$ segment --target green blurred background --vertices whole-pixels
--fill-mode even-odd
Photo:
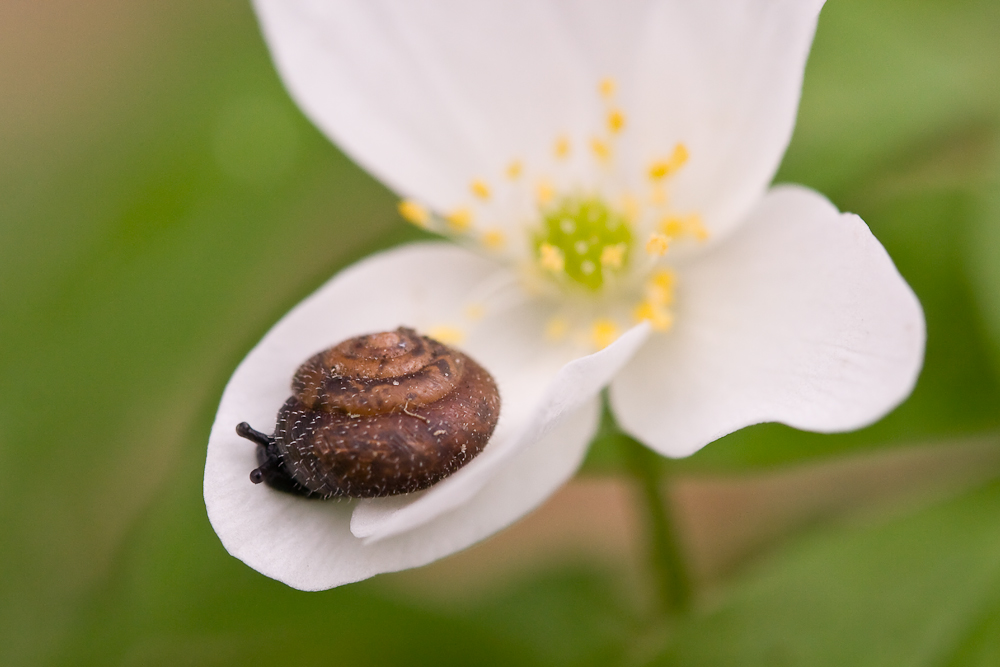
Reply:
[[[256,573],[226,554],[205,518],[200,483],[207,436],[221,390],[234,367],[272,323],[339,268],[375,250],[419,237],[397,218],[393,196],[348,161],[303,118],[280,87],[247,2],[181,0],[165,3],[3,0],[0,11],[0,665],[434,664],[891,665],[1000,665],[1000,116],[1000,4],[995,0],[832,0],[824,10],[807,72],[798,128],[778,179],[808,184],[867,221],[924,303],[928,325],[926,368],[912,399],[879,424],[856,433],[826,437],[765,425],[734,434],[673,467],[681,536],[698,583],[697,605],[685,619],[666,624],[651,611],[642,540],[613,434],[598,440],[579,479],[524,523],[444,563],[314,595],[293,591]]]

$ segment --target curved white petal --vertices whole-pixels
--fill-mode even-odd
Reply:
[[[745,225],[729,239],[679,271],[675,327],[669,334],[651,339],[616,378],[611,387],[612,406],[623,428],[651,447],[670,456],[686,456],[719,437],[750,424],[774,421],[807,430],[827,432],[855,429],[874,422],[902,401],[911,391],[921,368],[925,338],[925,325],[921,306],[881,245],[857,215],[841,214],[819,194],[801,187],[785,186],[773,189],[752,212]]]
[[[584,130],[599,106],[595,93],[600,74],[591,70],[592,45],[583,33],[577,34],[562,14],[580,15],[581,30],[598,28],[603,20],[615,25],[616,8],[609,4],[588,3],[587,7],[574,8],[551,2],[412,2],[388,0],[256,0],[255,5],[267,40],[286,86],[311,119],[353,158],[401,194],[417,197],[443,211],[467,197],[471,178],[491,178],[510,160],[551,146],[558,133]],[[614,42],[604,49],[614,59]]]
[[[559,0],[507,0],[493,3],[456,0],[254,0],[266,37],[286,86],[312,120],[358,162],[399,193],[421,199],[442,212],[467,201],[472,178],[498,179],[511,159],[522,159],[528,168],[548,163],[555,138],[563,134],[583,142],[604,132],[605,107],[596,90],[603,77],[616,78],[620,87],[614,101],[628,119],[614,168],[620,179],[642,188],[649,161],[668,156],[678,140],[686,144],[692,156],[671,187],[672,200],[681,212],[699,213],[718,237],[739,221],[769,183],[791,136],[805,63],[822,0],[636,0],[563,2]],[[518,224],[520,220],[497,219],[496,224]]]
[[[524,424],[512,442],[503,448],[491,447],[462,469],[425,492],[420,498],[404,504],[393,498],[362,501],[355,512],[351,526],[354,534],[371,542],[411,530],[468,501],[491,479],[497,469],[507,465],[579,406],[590,402],[593,398],[632,357],[649,335],[649,324],[642,324],[631,329],[606,348],[593,354],[574,360],[563,366],[545,387],[545,395],[536,402],[532,418]],[[518,380],[519,389],[513,389],[513,382],[507,387],[510,394],[532,395],[543,387],[536,373],[522,373]]]
[[[350,530],[352,501],[305,501],[275,492],[267,504],[254,508],[246,507],[242,487],[245,475],[236,480],[213,476],[222,483],[212,498],[206,489],[206,502],[210,504],[212,522],[230,553],[263,574],[301,590],[323,590],[384,573],[423,565],[461,550],[507,526],[537,507],[573,475],[579,466],[599,420],[599,402],[593,398],[571,414],[533,446],[508,462],[469,502],[415,530],[371,544],[353,536]],[[217,465],[236,465],[236,461],[219,461]],[[220,524],[228,527],[225,534],[219,531]]]
[[[691,158],[671,182],[672,205],[680,212],[699,213],[716,240],[725,235],[742,220],[768,187],[792,136],[805,66],[823,0],[705,0],[689,2],[657,2],[639,44],[634,96],[627,104],[632,111],[634,136],[643,144],[637,156],[640,164],[667,155],[676,141],[685,143]]]
[[[256,465],[253,445],[235,435],[235,424],[245,420],[266,432],[290,392],[289,383],[296,367],[313,353],[354,335],[408,325],[426,331],[437,325],[463,325],[462,312],[479,285],[494,283],[498,272],[507,271],[490,261],[449,244],[421,244],[379,254],[342,272],[283,318],[241,363],[226,388],[210,437],[204,491],[210,521],[229,552],[261,572],[301,589],[321,589],[388,571],[422,564],[462,548],[506,525],[538,504],[574,471],[596,426],[594,395],[642,342],[646,327],[638,327],[601,353],[577,360],[564,369],[568,351],[547,345],[538,334],[546,314],[533,302],[509,303],[504,311],[489,313],[460,346],[495,375],[502,397],[500,424],[484,452],[456,475],[427,491],[389,502],[399,512],[379,514],[377,505],[367,511],[372,535],[378,533],[379,542],[368,545],[351,533],[351,513],[368,504],[355,501],[310,502],[249,483],[248,474]],[[564,392],[551,386],[554,378],[563,383],[575,379],[576,392]],[[411,504],[419,508],[410,522],[404,510]],[[386,539],[381,522],[389,533],[409,532]],[[539,462],[526,472],[526,460]],[[565,400],[552,401],[552,391]],[[566,414],[580,416],[566,423]],[[517,489],[505,497],[504,489]]]

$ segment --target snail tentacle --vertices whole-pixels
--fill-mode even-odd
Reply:
[[[236,426],[236,432],[239,436],[250,440],[262,446],[266,447],[275,443],[274,438],[254,429],[246,422],[242,422]]]

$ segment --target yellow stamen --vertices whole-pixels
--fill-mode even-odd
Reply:
[[[485,231],[482,237],[482,242],[485,247],[492,250],[496,250],[502,248],[506,242],[505,234],[500,230],[493,229]]]
[[[648,172],[649,178],[654,181],[659,181],[679,170],[688,160],[689,154],[684,144],[677,143],[671,155],[668,159],[654,161],[650,166]]]
[[[668,198],[666,189],[662,184],[657,182],[652,187],[650,194],[650,203],[656,206],[665,206]]]
[[[696,214],[685,216],[668,216],[661,220],[659,227],[662,232],[669,237],[674,238],[678,238],[690,236],[701,242],[706,241],[709,237],[709,232],[704,226],[700,216]]]
[[[641,208],[640,204],[635,197],[630,194],[626,194],[622,196],[620,204],[623,215],[630,222],[635,223],[641,215]]]
[[[479,178],[470,182],[470,190],[475,196],[483,200],[489,199],[491,192],[487,183]]]
[[[619,335],[619,329],[615,322],[609,319],[598,319],[591,325],[591,339],[594,346],[598,349],[603,349],[615,341]]]
[[[619,269],[623,265],[627,245],[623,243],[613,245],[605,246],[601,252],[600,261],[603,266],[610,269]]]
[[[544,206],[550,203],[554,199],[555,191],[552,185],[547,181],[540,181],[536,187],[536,195],[537,201],[540,206]]]
[[[548,243],[542,243],[539,248],[540,258],[540,263],[543,268],[553,273],[558,273],[563,271],[565,264],[565,259],[560,249]]]
[[[634,317],[637,322],[649,321],[653,329],[661,332],[669,330],[673,324],[673,316],[667,309],[661,306],[653,304],[648,301],[642,301],[634,310]]]
[[[465,232],[472,226],[472,212],[467,208],[461,208],[453,211],[445,217],[452,229],[457,232]]]
[[[659,226],[662,232],[670,238],[678,238],[684,236],[686,231],[686,224],[684,219],[676,216],[668,216],[662,220]]]
[[[523,165],[519,160],[515,160],[510,163],[506,169],[506,176],[511,180],[515,180],[519,178],[522,173],[523,169]]]
[[[557,158],[563,159],[568,157],[571,148],[569,139],[563,135],[557,139],[554,145],[554,153]]]
[[[709,231],[705,227],[700,216],[696,214],[689,217],[689,223],[693,236],[700,242],[706,241],[710,235]]]
[[[429,337],[447,345],[455,345],[461,343],[464,338],[464,332],[460,329],[456,327],[445,325],[439,325],[429,329],[427,333]]]
[[[646,246],[646,252],[650,255],[656,257],[660,257],[665,254],[669,246],[669,240],[665,235],[653,232],[650,236]]]
[[[481,320],[485,314],[485,307],[480,303],[471,303],[466,306],[465,313],[466,318],[475,321]]]
[[[607,161],[611,156],[611,150],[609,145],[597,137],[591,139],[591,149],[597,158],[602,161]]]
[[[670,158],[670,163],[674,170],[676,170],[683,166],[689,160],[689,153],[685,145],[685,144],[679,142],[675,145],[674,150]]]
[[[557,342],[563,340],[567,335],[569,328],[569,324],[564,318],[558,317],[552,317],[546,324],[544,334],[547,339],[553,342]]]
[[[614,109],[608,113],[607,120],[608,129],[613,135],[619,132],[624,128],[625,122],[625,116],[620,110]]]
[[[660,269],[653,272],[649,278],[645,286],[645,291],[648,302],[654,305],[661,306],[667,306],[673,304],[676,279],[675,274],[671,271],[667,269]]]
[[[616,89],[616,81],[612,78],[608,77],[601,80],[599,84],[599,92],[602,97],[609,100],[614,94]]]
[[[663,179],[666,175],[668,171],[668,163],[664,160],[653,161],[649,168],[648,173],[650,179],[656,181]]]
[[[398,204],[398,211],[403,218],[414,225],[422,228],[426,228],[430,218],[428,210],[422,205],[414,200],[407,199],[401,200]]]

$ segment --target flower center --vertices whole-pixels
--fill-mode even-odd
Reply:
[[[472,289],[464,310],[467,323],[449,322],[435,328],[431,335],[448,344],[459,344],[465,331],[487,314],[496,313],[529,296],[545,295],[552,305],[552,314],[541,333],[550,341],[570,341],[597,350],[613,342],[621,332],[636,322],[648,322],[655,331],[666,332],[672,327],[676,279],[666,255],[675,242],[704,242],[709,234],[697,212],[677,211],[668,195],[669,183],[691,158],[685,144],[679,141],[670,148],[635,159],[647,150],[643,143],[621,144],[629,129],[626,115],[615,100],[616,82],[605,78],[597,88],[604,105],[604,119],[589,134],[557,135],[548,158],[541,154],[531,162],[516,157],[492,174],[476,175],[468,184],[467,196],[450,210],[433,211],[419,201],[405,200],[398,205],[401,215],[414,224],[507,260],[521,270],[498,282],[492,277]]]
[[[567,195],[542,210],[542,222],[533,242],[537,260],[543,269],[559,279],[566,278],[593,291],[601,290],[608,278],[621,271],[627,266],[633,238],[626,216],[610,208],[600,197]]]

